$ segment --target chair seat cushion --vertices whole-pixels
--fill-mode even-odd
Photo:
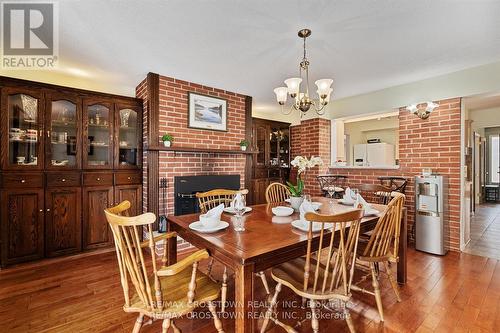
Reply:
[[[311,260],[311,267],[308,287],[305,291],[303,286],[304,280],[304,268],[306,261],[306,257],[300,257],[280,265],[273,267],[271,271],[272,278],[277,282],[281,283],[294,291],[297,295],[311,299],[317,299],[319,300],[337,298],[348,299],[349,297],[342,290],[342,285],[338,288],[333,288],[330,292],[330,284],[331,280],[332,266],[329,267],[329,272],[325,286],[325,292],[322,291],[323,283],[326,272],[326,260],[321,260],[318,275],[317,285],[315,290],[313,290],[315,271],[317,260]]]
[[[186,269],[173,276],[160,277],[161,288],[163,303],[163,311],[147,309],[136,292],[131,298],[130,307],[125,307],[125,311],[140,312],[158,319],[167,318],[172,318],[180,316],[191,311],[202,303],[214,300],[219,297],[220,287],[217,283],[212,280],[205,274],[200,271],[197,272],[196,281],[195,297],[192,304],[188,304],[188,300],[187,295],[191,278],[192,269]],[[154,288],[154,277],[150,277],[150,282],[152,299],[156,300]]]

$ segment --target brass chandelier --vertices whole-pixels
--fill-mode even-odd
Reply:
[[[334,80],[330,79],[322,79],[315,81],[317,88],[318,100],[311,99],[309,92],[309,75],[308,70],[310,63],[306,56],[306,40],[311,34],[311,29],[303,29],[298,32],[298,36],[303,39],[303,58],[299,65],[299,73],[300,77],[290,78],[284,81],[287,87],[279,87],[274,89],[278,103],[281,105],[282,113],[289,114],[294,110],[301,111],[301,118],[312,106],[318,115],[323,115],[325,111],[325,107],[330,100],[330,97],[333,90],[331,86]],[[286,111],[284,106],[287,100],[288,94],[294,101],[288,111]],[[300,85],[303,80],[305,77],[306,87],[305,93],[300,91]]]

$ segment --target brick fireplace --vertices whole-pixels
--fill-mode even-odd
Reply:
[[[144,194],[144,211],[149,211],[158,214],[162,214],[166,211],[169,215],[174,214],[175,195],[174,190],[174,178],[184,176],[217,175],[238,175],[240,180],[240,187],[245,188],[247,179],[246,171],[249,155],[238,152],[241,139],[250,139],[251,117],[251,97],[236,93],[152,73],[150,73],[136,88],[136,95],[144,100]],[[192,92],[225,99],[227,100],[227,132],[188,128],[188,92]],[[162,150],[160,138],[165,132],[174,136],[173,150]],[[164,203],[158,183],[161,178],[167,178],[166,199]],[[182,151],[186,146],[191,151]]]

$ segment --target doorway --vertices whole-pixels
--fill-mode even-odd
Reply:
[[[470,217],[470,223],[464,226],[464,231],[468,232],[469,240],[464,252],[491,258],[500,259],[500,116],[500,94],[494,95],[464,98],[465,116],[465,160],[467,172],[464,181],[467,206],[465,210],[467,217]]]

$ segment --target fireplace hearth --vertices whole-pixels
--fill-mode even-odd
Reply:
[[[201,175],[197,176],[178,176],[174,177],[174,195],[175,199],[174,204],[174,215],[181,215],[199,212],[199,206],[195,194],[198,192],[203,192],[215,189],[229,189],[236,190],[240,189],[240,175]]]

